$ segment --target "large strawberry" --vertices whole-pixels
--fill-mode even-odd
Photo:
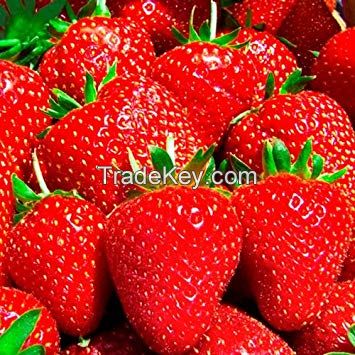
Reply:
[[[165,53],[156,60],[152,69],[152,77],[165,86],[178,97],[183,104],[188,107],[197,119],[196,125],[205,134],[213,138],[216,143],[222,138],[232,118],[251,106],[257,98],[259,78],[255,66],[243,49],[239,50],[234,49],[239,46],[231,44],[237,35],[237,31],[215,38],[216,11],[212,11],[210,26],[205,22],[199,34],[193,29],[193,23],[190,24],[190,35],[188,40],[175,31],[184,44]]]
[[[85,335],[95,330],[98,325],[104,310],[110,291],[110,285],[104,253],[104,241],[107,237],[105,217],[97,207],[78,197],[75,193],[66,193],[60,190],[50,193],[47,188],[38,169],[38,163],[35,158],[35,168],[42,190],[41,194],[36,194],[28,186],[15,176],[13,176],[14,191],[18,201],[18,211],[17,220],[22,218],[9,233],[8,250],[8,256],[9,272],[13,281],[22,289],[35,295],[51,312],[57,321],[59,329],[65,333],[75,336]]]
[[[130,168],[128,151],[129,147],[142,164],[147,165],[149,158],[147,146],[151,144],[165,147],[167,136],[173,135],[178,146],[176,164],[180,166],[187,162],[188,158],[193,156],[198,147],[206,145],[195,126],[190,122],[186,111],[164,87],[147,78],[130,76],[116,78],[101,90],[99,100],[72,111],[53,127],[43,141],[39,148],[38,155],[41,162],[47,169],[46,179],[50,188],[59,187],[66,190],[77,189],[84,197],[98,205],[105,213],[109,213],[113,207],[125,199],[127,188],[120,183],[121,177],[117,174],[115,182],[112,169],[105,171],[104,166],[110,168],[114,159],[116,163],[115,167],[124,171]],[[106,171],[109,176],[105,182]]]
[[[103,332],[89,340],[85,340],[78,344],[70,346],[66,350],[61,352],[62,355],[111,355],[147,355],[152,353],[147,348],[142,341],[132,329],[128,323],[125,323],[112,330]]]
[[[124,17],[141,25],[149,31],[158,53],[163,53],[179,44],[172,33],[172,26],[181,29],[184,33],[188,33],[188,25],[191,12],[194,6],[196,6],[196,23],[198,27],[209,17],[210,0],[186,0],[182,2],[178,0],[127,0],[118,2],[114,0],[109,0],[108,4],[114,15]]]
[[[12,219],[15,209],[15,202],[12,194],[11,187],[11,174],[15,172],[15,167],[13,163],[11,158],[0,141],[0,193],[1,197],[0,204],[0,286],[7,285],[8,281],[6,267],[5,247],[7,239],[7,234],[12,224]]]
[[[317,315],[316,319],[312,324],[305,327],[295,336],[295,347],[297,354],[304,355],[312,354],[317,355],[321,355],[332,352],[339,352],[338,354],[354,353],[355,347],[355,281],[348,281],[337,285],[328,298],[324,307]],[[349,337],[348,330],[350,328]]]
[[[283,86],[280,93],[272,97],[260,106],[243,117],[239,117],[237,122],[230,132],[225,147],[225,155],[234,154],[257,172],[262,172],[262,142],[267,139],[275,137],[282,139],[289,148],[293,158],[298,155],[305,140],[312,136],[315,151],[321,151],[326,158],[325,171],[330,172],[349,166],[348,172],[343,178],[338,180],[337,184],[342,187],[351,199],[355,202],[355,171],[352,167],[355,163],[355,158],[353,153],[355,149],[355,134],[352,128],[350,120],[346,113],[334,100],[323,94],[309,91],[304,91],[297,93],[303,80],[299,72],[295,72]]]
[[[32,295],[13,288],[0,287],[0,348],[1,354],[19,354],[21,350],[29,354],[39,354],[56,355],[59,351],[59,336],[55,320],[52,317],[47,309]]]
[[[238,218],[230,204],[228,199],[218,192],[202,187],[195,189],[185,186],[153,186],[154,191],[146,193],[122,204],[113,211],[109,218],[109,237],[106,247],[111,273],[120,299],[130,322],[149,346],[158,353],[182,353],[196,344],[201,336],[210,326],[215,311],[226,287],[238,263],[242,232]],[[192,177],[192,171],[199,175],[197,167],[204,167],[212,153],[211,149],[204,153],[200,150],[191,162],[179,174],[175,174],[176,179],[183,174]],[[157,172],[169,171],[174,159],[163,150],[153,146],[152,157]],[[174,183],[172,178],[170,184]]]
[[[225,305],[221,305],[215,315],[211,328],[201,339],[199,345],[195,347],[191,354],[277,354],[285,354],[290,355],[294,353],[287,343],[260,322],[246,314],[244,311]]]
[[[0,123],[1,127],[0,140],[7,148],[16,160],[17,164],[21,165],[23,168],[28,169],[30,165],[30,153],[31,149],[36,143],[36,135],[45,129],[51,122],[51,118],[42,111],[49,107],[49,91],[41,78],[37,73],[30,69],[10,62],[5,60],[0,60]]]
[[[297,330],[313,321],[332,290],[339,275],[349,247],[352,230],[352,220],[349,206],[341,190],[330,183],[345,172],[341,171],[331,175],[321,175],[324,160],[317,154],[312,154],[312,170],[307,167],[312,150],[311,141],[307,141],[296,162],[292,165],[289,151],[281,141],[277,140],[272,144],[267,141],[264,150],[264,172],[263,179],[255,185],[244,185],[236,190],[232,201],[246,231],[243,242],[242,263],[252,293],[264,318],[275,328],[286,331]]]
[[[84,99],[83,89],[87,71],[92,76],[96,82],[101,82],[105,76],[108,68],[116,62],[117,75],[128,73],[146,75],[155,57],[153,45],[147,32],[136,24],[124,18],[112,18],[106,17],[108,10],[104,7],[93,13],[101,16],[88,17],[80,19],[70,26],[56,45],[47,52],[40,64],[40,74],[51,88],[60,88],[82,103]]]
[[[325,46],[321,49],[320,54],[311,72],[317,77],[312,84],[312,88],[318,91],[324,92],[339,102],[343,106],[350,116],[354,125],[355,123],[355,101],[353,97],[353,92],[355,84],[355,28],[350,28],[331,38]]]

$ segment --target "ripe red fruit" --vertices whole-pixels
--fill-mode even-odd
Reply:
[[[69,27],[64,35],[57,44],[46,53],[40,64],[40,73],[49,87],[63,90],[78,101],[83,102],[84,96],[83,90],[85,82],[85,76],[88,71],[97,83],[101,82],[106,75],[108,67],[117,61],[117,75],[122,75],[127,73],[147,75],[155,57],[153,45],[147,33],[137,25],[125,19],[121,18],[92,17],[81,19]]]
[[[255,67],[258,73],[261,87],[264,91],[267,82],[267,78],[270,73],[273,73],[275,77],[275,89],[279,90],[289,75],[297,69],[297,63],[295,57],[288,47],[268,32],[262,31],[258,31],[252,28],[243,28],[238,35],[237,40],[242,43],[250,40],[247,55],[253,59]]]
[[[84,336],[94,331],[100,322],[110,291],[110,285],[104,253],[104,241],[107,237],[105,216],[93,205],[72,194],[59,191],[49,194],[41,183],[43,191],[39,196],[13,176],[14,190],[18,199],[27,201],[22,207],[23,212],[19,217],[23,217],[9,233],[8,252],[9,271],[12,279],[18,287],[36,296],[51,312],[56,320],[61,331],[72,336]],[[32,206],[27,204],[30,199],[34,201]]]
[[[348,281],[337,285],[327,299],[325,305],[312,324],[305,327],[295,336],[295,347],[297,354],[304,355],[312,354],[319,355],[332,352],[353,353],[355,344],[354,341],[354,328],[348,339],[348,330],[355,322],[355,281]],[[352,339],[353,345],[349,340]]]
[[[179,29],[188,34],[188,24],[191,12],[194,6],[196,6],[196,16],[195,20],[198,27],[209,17],[210,0],[186,0],[182,2],[178,0],[125,0],[124,2],[112,0],[107,2],[114,15],[124,17],[131,21],[138,23],[146,29],[150,34],[156,49],[157,53],[163,53],[179,44],[173,35],[171,30],[173,26]]]
[[[243,248],[241,263],[251,286],[251,291],[264,318],[275,328],[286,331],[299,330],[303,326],[312,322],[321,309],[339,276],[349,248],[352,230],[352,221],[349,207],[341,190],[330,183],[337,175],[316,177],[321,173],[322,161],[319,156],[313,155],[313,170],[309,171],[307,166],[311,152],[311,143],[307,142],[295,164],[291,165],[289,152],[281,141],[276,141],[273,146],[267,142],[264,151],[264,164],[265,168],[264,179],[255,185],[244,185],[236,190],[232,201],[246,233],[243,240]]]
[[[103,175],[103,170],[98,170],[96,166],[111,166],[113,158],[118,166],[122,171],[130,170],[129,158],[127,148],[131,149],[142,165],[149,164],[148,144],[165,147],[167,137],[173,134],[177,148],[176,165],[181,166],[187,162],[199,147],[204,147],[206,143],[201,141],[200,134],[189,121],[186,111],[164,87],[147,78],[130,76],[132,77],[120,77],[107,84],[99,95],[99,101],[91,103],[71,112],[53,127],[43,141],[38,151],[39,160],[47,167],[46,180],[50,188],[55,188],[59,187],[66,190],[76,189],[87,199],[92,201],[106,213],[111,212],[114,207],[126,198],[127,187],[119,183],[115,186],[112,171],[105,186]]]
[[[8,285],[8,281],[6,269],[5,247],[7,240],[7,234],[11,227],[13,220],[12,221],[13,214],[15,210],[15,201],[12,194],[11,185],[11,174],[15,172],[15,167],[9,155],[0,141],[0,193],[1,197],[0,204],[0,286]]]
[[[355,278],[355,232],[354,230],[353,235],[350,247],[347,258],[344,263],[344,265],[341,276],[341,280],[354,280]]]
[[[311,72],[317,77],[312,84],[312,89],[326,93],[340,103],[348,113],[354,125],[355,123],[355,101],[353,97],[353,92],[355,85],[355,28],[349,28],[331,38],[321,50],[318,58]]]
[[[83,346],[83,344],[75,345],[70,346],[67,350],[61,352],[62,355],[111,355],[147,355],[151,353],[138,336],[127,323],[126,323],[116,328],[116,329],[104,332],[92,338],[89,342],[87,346]]]
[[[49,107],[49,91],[40,76],[34,71],[30,69],[4,60],[0,60],[0,110],[1,114],[0,121],[1,128],[0,139],[15,159],[17,163],[27,171],[30,165],[30,151],[36,144],[36,135],[43,131],[51,122],[51,118],[42,111]]]
[[[0,287],[0,338],[10,328],[12,324],[28,311],[36,309],[40,309],[40,315],[33,331],[25,341],[21,349],[26,349],[34,345],[42,345],[45,349],[47,355],[56,355],[59,351],[59,335],[55,321],[52,317],[47,309],[32,295],[13,288]],[[28,329],[21,328],[21,338]],[[9,346],[8,342],[6,345]]]
[[[286,354],[290,355],[294,353],[290,347],[279,336],[275,334],[261,323],[248,315],[243,311],[223,304],[216,313],[210,330],[202,337],[198,346],[190,354],[277,354]]]
[[[354,150],[355,152],[355,134],[352,128],[350,120],[345,111],[333,100],[324,94],[308,91],[304,91],[297,94],[281,94],[272,97],[251,113],[242,118],[230,131],[224,150],[226,157],[234,154],[257,172],[262,172],[262,142],[267,139],[271,139],[275,137],[282,139],[289,148],[293,159],[298,155],[305,140],[309,137],[313,138],[314,152],[321,152],[326,159],[325,166],[325,172],[332,172],[348,166],[348,172],[335,183],[344,190],[352,201],[355,202],[355,170],[351,168],[355,163]]]
[[[342,24],[338,23],[339,19],[335,19],[324,0],[297,0],[292,10],[283,23],[277,35],[284,37],[296,46],[291,49],[297,58],[299,65],[306,73],[310,73],[312,65],[316,59],[312,52],[321,50],[328,40],[342,29]]]
[[[145,194],[118,206],[109,218],[109,238],[106,244],[106,249],[112,276],[121,302],[130,322],[149,346],[156,352],[181,353],[196,345],[200,337],[210,326],[215,310],[238,263],[242,232],[237,216],[226,198],[217,192],[204,188],[193,189],[175,186]]]

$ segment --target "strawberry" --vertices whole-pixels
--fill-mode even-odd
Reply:
[[[174,47],[179,44],[174,37],[171,30],[173,26],[180,29],[185,33],[188,33],[188,23],[191,12],[194,6],[197,8],[195,21],[198,27],[209,15],[210,0],[188,0],[183,2],[176,0],[126,0],[122,2],[111,0],[108,4],[114,15],[124,17],[131,21],[141,24],[150,33],[158,55]]]
[[[187,106],[196,118],[196,130],[201,131],[204,136],[212,137],[214,142],[219,142],[227,129],[228,125],[232,118],[251,106],[258,96],[257,86],[260,81],[255,67],[243,50],[235,50],[238,45],[231,45],[237,35],[237,30],[218,38],[215,38],[216,9],[211,16],[210,27],[206,21],[198,34],[193,27],[193,15],[190,26],[190,35],[189,39],[184,38],[181,33],[175,31],[177,35],[184,44],[165,53],[156,60],[152,68],[152,77],[166,87],[178,97],[183,105]]]
[[[325,305],[312,324],[305,327],[295,336],[295,347],[297,354],[304,355],[310,354],[319,355],[336,351],[342,354],[354,353],[355,347],[355,329],[354,325],[355,321],[355,281],[348,281],[337,285],[329,296]],[[349,338],[346,333],[350,327]]]
[[[0,121],[1,127],[0,140],[7,148],[18,164],[28,173],[27,169],[30,167],[30,150],[36,143],[36,135],[45,129],[51,122],[51,118],[42,111],[49,107],[49,91],[38,74],[30,69],[10,62],[5,60],[0,60]]]
[[[103,240],[107,237],[105,216],[93,205],[78,197],[75,193],[66,193],[57,189],[53,194],[49,192],[38,169],[38,162],[35,158],[34,165],[43,192],[37,194],[18,178],[13,176],[14,191],[18,201],[19,213],[17,220],[22,218],[9,233],[8,252],[9,271],[12,279],[19,288],[31,293],[39,299],[51,312],[55,318],[61,331],[72,336],[84,336],[96,329],[103,313],[110,290],[110,285],[103,248]]]
[[[278,94],[265,101],[261,106],[238,118],[239,121],[231,129],[224,149],[226,157],[234,154],[257,172],[262,172],[261,160],[263,146],[262,141],[275,137],[282,139],[289,148],[293,159],[298,155],[304,142],[307,138],[312,137],[315,151],[321,151],[326,158],[325,172],[331,172],[347,166],[352,167],[355,163],[353,152],[355,148],[355,135],[349,118],[344,110],[333,100],[324,94],[308,91],[296,92],[309,78],[300,78],[300,72],[298,71],[291,75]],[[355,202],[355,169],[349,169],[346,175],[337,181],[338,185],[344,189],[351,200]]]
[[[343,0],[342,3],[344,12],[344,16],[349,27],[355,26],[355,1],[353,0]]]
[[[312,65],[316,59],[311,51],[319,51],[326,43],[329,39],[341,30],[345,26],[339,16],[334,17],[324,0],[297,0],[294,6],[279,30],[278,35],[285,38],[294,44],[292,50],[296,56],[300,67],[307,73],[310,73]]]
[[[47,170],[46,179],[50,188],[59,187],[66,190],[77,189],[83,196],[97,205],[106,213],[111,212],[114,207],[126,198],[127,187],[120,183],[120,177],[115,183],[112,170],[105,184],[104,179],[105,171],[97,167],[106,166],[110,167],[114,159],[117,167],[124,171],[130,168],[127,147],[139,158],[141,164],[145,165],[149,162],[148,145],[151,144],[165,147],[167,136],[174,135],[178,149],[176,163],[178,167],[187,162],[187,157],[192,157],[198,147],[206,145],[201,141],[200,134],[189,121],[187,112],[164,87],[147,78],[131,76],[116,78],[100,91],[99,100],[83,106],[71,112],[53,127],[43,141],[38,151],[38,155],[41,162]]]
[[[344,174],[344,170],[331,175],[321,175],[323,160],[318,154],[312,154],[312,170],[307,167],[312,150],[311,141],[307,141],[295,163],[291,165],[290,153],[282,141],[277,140],[272,144],[267,141],[264,150],[264,170],[263,178],[257,185],[244,185],[236,190],[232,201],[246,232],[244,237],[241,261],[251,287],[251,291],[264,318],[276,329],[287,331],[297,330],[313,321],[332,290],[339,275],[349,247],[352,230],[352,220],[349,206],[341,190],[329,182]]]
[[[277,354],[295,354],[292,350],[279,336],[275,334],[261,323],[248,315],[244,311],[225,305],[221,305],[215,315],[211,328],[202,338],[199,345],[190,353],[195,354]]]
[[[349,114],[355,126],[355,103],[353,97],[353,90],[355,83],[355,28],[350,28],[345,31],[341,32],[330,39],[325,46],[321,49],[320,54],[315,64],[312,69],[312,73],[317,77],[312,84],[313,89],[327,94],[339,102]]]
[[[61,353],[61,355],[111,355],[142,355],[151,353],[145,346],[142,341],[126,322],[113,330],[107,331],[100,334],[87,341],[83,341],[77,345],[73,345]]]
[[[15,172],[15,167],[9,155],[0,141],[0,193],[1,197],[0,206],[0,286],[8,285],[7,273],[5,269],[6,260],[5,255],[5,244],[7,240],[7,234],[12,224],[12,216],[14,212],[15,205],[12,197],[11,186],[11,174]]]
[[[341,280],[354,280],[355,278],[355,232],[354,230],[353,235],[350,247],[347,258],[345,261],[341,276]]]
[[[56,45],[45,54],[40,64],[39,70],[46,83],[52,88],[59,88],[69,94],[77,100],[83,103],[84,97],[83,89],[87,72],[91,74],[96,82],[101,82],[106,74],[108,67],[117,61],[117,75],[128,73],[146,75],[155,57],[153,45],[147,33],[137,25],[126,19],[104,17],[108,10],[100,8],[99,16],[84,18],[80,19],[70,26]]]
[[[0,287],[0,348],[3,354],[19,354],[21,350],[27,350],[29,354],[32,348],[31,354],[39,354],[56,355],[59,351],[59,335],[55,321],[52,317],[47,309],[32,295],[13,288]]]
[[[110,215],[108,225],[110,236],[106,243],[106,250],[112,277],[125,312],[130,322],[150,348],[159,353],[183,353],[196,344],[201,336],[210,326],[214,312],[238,263],[242,232],[238,218],[226,197],[216,191],[202,187],[195,189],[185,186],[164,186],[141,195],[118,206]],[[152,160],[155,164],[155,170],[163,172],[163,166],[169,169],[174,159],[160,148],[152,147]],[[198,165],[204,167],[214,151],[210,149],[206,152],[199,151],[190,163],[178,173],[194,171]]]

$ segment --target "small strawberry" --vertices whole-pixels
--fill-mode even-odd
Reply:
[[[197,150],[200,146],[204,147],[206,143],[190,121],[187,112],[164,87],[147,78],[133,76],[116,78],[100,91],[98,100],[82,107],[76,102],[78,109],[74,110],[61,119],[49,132],[38,149],[38,155],[41,162],[47,170],[45,176],[50,188],[55,188],[59,187],[65,190],[77,189],[87,200],[92,201],[106,213],[111,212],[114,207],[126,198],[127,187],[120,183],[120,176],[115,180],[113,175],[112,160],[116,161],[116,167],[124,171],[130,168],[128,148],[133,152],[143,166],[149,163],[148,145],[156,145],[165,147],[167,137],[172,134],[175,138],[177,147],[176,166],[182,166]],[[59,93],[59,101],[64,101],[65,106],[70,101],[63,93]],[[111,167],[106,183],[104,166]]]
[[[128,323],[126,323],[113,330],[112,330],[101,333],[90,340],[84,340],[77,345],[73,345],[64,351],[61,352],[61,355],[86,355],[84,354],[93,355],[146,355],[151,354],[137,334],[133,331]]]
[[[350,120],[345,111],[333,100],[324,94],[308,91],[302,91],[297,93],[311,77],[300,77],[300,71],[296,71],[289,78],[283,86],[279,94],[272,97],[255,110],[251,110],[248,115],[241,116],[236,120],[237,122],[231,129],[224,149],[226,158],[233,154],[259,173],[263,170],[261,165],[262,157],[263,141],[277,137],[283,140],[290,150],[293,159],[298,155],[305,140],[312,136],[315,151],[321,151],[326,159],[325,172],[331,172],[347,166],[354,166],[355,136]],[[355,201],[355,169],[349,169],[346,175],[337,181],[338,185],[342,187],[352,201]]]
[[[349,114],[355,126],[355,101],[353,97],[353,89],[355,85],[355,28],[350,28],[345,31],[341,32],[330,39],[325,46],[321,49],[320,54],[311,72],[317,77],[312,84],[313,89],[327,94],[339,102]]]
[[[8,279],[6,269],[5,244],[6,245],[8,231],[10,230],[12,223],[12,217],[15,210],[15,202],[12,195],[11,186],[11,176],[16,170],[12,160],[6,150],[1,141],[0,142],[0,193],[1,197],[0,204],[0,286],[8,285]]]
[[[5,60],[0,60],[0,123],[1,127],[0,140],[7,148],[18,164],[26,170],[30,167],[30,151],[36,143],[36,135],[45,129],[51,122],[51,118],[42,111],[49,107],[49,91],[41,78],[37,73],[30,69],[10,62]]]
[[[277,34],[282,37],[295,44],[291,49],[296,56],[300,67],[307,73],[310,73],[312,65],[316,59],[312,51],[319,51],[325,45],[328,40],[341,30],[344,26],[343,22],[340,18],[340,16],[334,17],[324,0],[297,0],[292,10],[283,23]]]
[[[194,6],[196,6],[196,24],[198,28],[209,15],[210,0],[186,0],[182,2],[178,0],[126,0],[122,2],[111,0],[108,4],[114,15],[124,17],[131,21],[138,23],[148,30],[151,36],[158,55],[178,45],[178,42],[171,32],[172,27],[180,28],[186,35],[188,32],[188,25],[191,12]]]
[[[261,323],[248,315],[244,311],[222,304],[216,313],[210,330],[202,337],[198,346],[190,354],[281,354],[286,354],[290,355],[294,353],[290,347],[279,336],[275,334]]]
[[[236,190],[232,201],[241,220],[246,233],[243,240],[242,265],[261,314],[275,328],[286,331],[298,330],[313,321],[325,302],[339,275],[349,247],[352,230],[352,220],[349,206],[341,190],[330,183],[343,174],[344,170],[331,175],[321,175],[323,163],[323,159],[315,153],[312,157],[312,171],[307,167],[312,150],[311,141],[307,141],[296,162],[291,165],[290,153],[281,141],[276,140],[273,145],[267,141],[264,150],[264,179],[255,185],[244,185]]]
[[[45,82],[52,88],[59,88],[69,94],[77,100],[83,103],[84,97],[83,89],[85,82],[85,76],[88,71],[96,82],[101,82],[105,76],[108,68],[116,62],[117,75],[122,75],[128,73],[146,75],[155,58],[153,45],[148,34],[136,24],[124,18],[111,18],[107,17],[109,13],[105,6],[97,9],[94,17],[81,18],[67,28],[62,38],[44,56],[40,64],[39,71]],[[63,31],[61,24],[58,30]]]
[[[226,197],[215,191],[202,187],[195,189],[185,186],[166,186],[162,185],[160,190],[156,185],[153,192],[147,192],[118,206],[109,217],[109,238],[105,244],[110,268],[117,292],[130,322],[150,348],[159,353],[183,353],[196,344],[203,333],[209,328],[215,311],[238,263],[242,232],[238,218]],[[152,147],[152,159],[155,163],[155,170],[162,172],[165,166],[170,171],[174,158],[160,148]],[[214,151],[210,149],[206,152],[199,151],[193,159],[179,174],[193,171],[199,175],[199,167],[203,169]]]
[[[193,13],[191,18],[189,39],[184,38],[182,34],[175,30],[176,34],[184,44],[165,53],[156,60],[152,68],[152,77],[166,87],[178,97],[183,105],[187,106],[196,118],[196,130],[201,130],[202,134],[213,138],[213,142],[219,142],[225,133],[232,118],[250,107],[258,97],[259,93],[257,87],[260,80],[254,65],[247,55],[244,50],[235,50],[239,46],[232,44],[237,35],[237,30],[219,38],[215,36],[216,24],[216,10],[212,10],[211,21],[203,23],[199,35],[193,27]]]
[[[0,287],[0,346],[1,354],[7,355],[10,354],[19,354],[22,349],[21,354],[39,354],[56,355],[59,351],[59,335],[55,321],[45,307],[32,295],[13,288]]]
[[[340,354],[347,355],[354,354],[355,348],[355,281],[348,281],[337,285],[329,296],[323,309],[318,313],[317,317],[312,324],[305,327],[295,336],[295,348],[298,355],[309,355],[307,354],[321,355],[332,352],[333,355]],[[349,336],[347,333],[350,327]]]
[[[103,248],[104,239],[107,237],[105,216],[93,205],[80,198],[74,193],[67,193],[57,190],[52,193],[48,191],[39,170],[38,162],[34,156],[34,166],[42,191],[38,195],[19,179],[13,175],[13,183],[15,195],[18,200],[18,213],[16,220],[22,218],[10,232],[8,238],[8,262],[10,275],[15,284],[25,291],[30,292],[46,305],[58,323],[59,330],[73,336],[84,336],[96,329],[103,313],[110,290],[110,285]]]

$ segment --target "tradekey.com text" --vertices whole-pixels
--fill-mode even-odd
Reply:
[[[117,185],[121,184],[126,185],[151,185],[155,186],[166,185],[172,185],[189,186],[195,189],[204,184],[203,183],[205,172],[201,171],[199,172],[183,170],[179,171],[177,167],[169,169],[165,167],[161,171],[151,170],[145,168],[135,171],[126,171],[120,170],[111,166],[97,166],[96,169],[102,171],[102,181],[104,185],[111,184]],[[257,184],[258,176],[255,171],[244,171],[240,172],[230,171],[223,173],[219,171],[216,171],[211,174],[210,180],[214,186],[226,184],[228,185],[245,184]]]

